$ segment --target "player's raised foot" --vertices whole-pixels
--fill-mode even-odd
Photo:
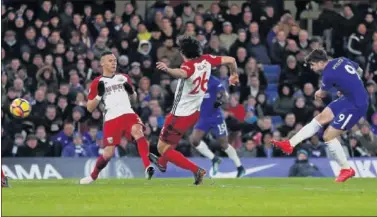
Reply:
[[[10,187],[9,183],[8,182],[8,177],[4,176],[1,181],[1,187]]]
[[[242,165],[238,167],[237,168],[237,178],[240,178],[244,176],[246,172],[246,171]]]
[[[334,180],[337,182],[344,182],[350,178],[353,178],[351,177],[355,176],[355,172],[354,169],[350,168],[351,169],[341,169],[340,173],[336,179]]]
[[[159,157],[155,155],[152,153],[149,154],[149,159],[152,163],[156,165],[160,172],[164,172],[162,173],[166,172],[167,168],[159,164],[158,161]]]
[[[145,177],[149,180],[152,178],[155,172],[155,170],[153,166],[150,166],[146,168],[145,173]]]
[[[221,162],[221,159],[219,157],[215,156],[212,160],[213,174],[211,175],[216,175],[219,169],[219,166]]]
[[[198,185],[202,183],[203,181],[203,179],[206,174],[206,170],[205,170],[201,168],[199,168],[196,173],[194,173],[195,180],[194,185]]]
[[[90,184],[95,181],[94,180],[91,176],[86,177],[82,178],[79,182],[79,184],[86,185],[86,184]]]
[[[282,150],[284,153],[289,155],[290,154],[293,152],[293,148],[290,143],[289,140],[280,141],[272,140],[271,143]]]

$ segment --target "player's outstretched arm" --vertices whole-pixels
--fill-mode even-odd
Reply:
[[[230,68],[230,73],[231,75],[236,74],[238,74],[237,69],[237,63],[234,57],[226,56],[222,56],[221,59],[221,64],[228,65]]]
[[[103,81],[93,81],[93,83],[91,85],[88,97],[87,109],[89,112],[93,112],[100,102],[105,92],[105,87]]]
[[[239,83],[239,81],[237,69],[237,63],[235,59],[235,58],[228,56],[222,56],[221,59],[221,63],[229,66],[230,70],[230,76],[229,81],[231,85],[235,85]]]
[[[175,78],[186,78],[188,77],[186,71],[182,70],[183,69],[177,68],[173,69],[168,67],[167,66],[165,63],[161,62],[157,62],[156,65],[157,69],[167,72],[170,75]]]

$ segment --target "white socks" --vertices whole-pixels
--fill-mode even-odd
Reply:
[[[350,167],[342,146],[340,142],[336,138],[327,142],[326,142],[328,146],[329,151],[335,161],[339,164],[342,169],[349,169]]]
[[[201,141],[199,145],[196,148],[202,155],[210,159],[211,160],[215,157],[214,153],[208,148],[207,144],[203,141]]]
[[[236,167],[240,167],[241,166],[241,162],[235,149],[229,144],[227,149],[223,151],[225,151],[225,152],[232,161],[233,161],[236,166]]]
[[[241,166],[241,162],[235,149],[230,144],[226,150],[224,150],[225,152],[228,156],[234,163],[236,166],[237,167]],[[202,155],[210,159],[211,160],[215,157],[214,153],[208,148],[207,144],[203,141],[201,141],[199,145],[196,148]]]
[[[290,144],[294,147],[304,140],[314,135],[322,126],[315,120],[317,119],[313,119],[311,122],[306,125],[297,133],[289,140]]]

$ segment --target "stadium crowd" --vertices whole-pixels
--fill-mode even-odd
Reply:
[[[370,5],[354,1],[350,4],[342,4],[340,8],[333,1],[315,1],[321,8],[320,16],[313,21],[313,35],[308,32],[306,21],[300,20],[300,16],[312,3],[307,5],[308,1],[296,1],[297,13],[296,18],[274,1],[262,0],[252,1],[239,5],[225,1],[213,2],[208,9],[199,3],[195,8],[187,1],[174,7],[161,1],[157,1],[149,7],[145,16],[136,13],[136,5],[128,2],[116,7],[124,7],[124,14],[115,14],[115,1],[94,1],[90,4],[86,1],[71,2],[48,0],[36,3],[23,4],[11,2],[2,4],[2,65],[1,83],[2,93],[2,130],[1,145],[3,157],[31,157],[38,156],[87,157],[98,156],[103,149],[102,118],[101,110],[97,109],[91,114],[86,111],[88,88],[95,77],[101,75],[99,60],[102,52],[110,50],[118,57],[118,72],[129,74],[137,90],[139,101],[133,106],[144,122],[152,153],[157,153],[156,144],[166,113],[171,110],[177,81],[155,69],[155,61],[162,61],[173,67],[179,67],[182,62],[176,43],[179,35],[192,35],[201,42],[205,53],[216,55],[230,55],[237,59],[241,84],[236,87],[228,87],[228,67],[222,66],[213,71],[229,89],[230,96],[229,103],[224,112],[227,118],[235,119],[240,131],[233,144],[241,157],[283,157],[270,143],[271,138],[277,139],[291,136],[325,107],[337,93],[322,102],[314,101],[313,94],[320,85],[320,75],[313,73],[304,63],[304,57],[315,48],[324,47],[332,57],[345,56],[357,62],[365,70],[362,78],[370,95],[370,106],[364,120],[342,137],[342,144],[350,157],[377,156],[377,31],[376,10]],[[16,119],[9,113],[9,105],[17,96],[26,99],[32,104],[32,114],[24,119]],[[328,157],[327,150],[319,134],[300,145],[312,157]],[[279,65],[281,70],[278,80],[278,97],[272,98],[268,93],[269,83],[263,70],[269,65]],[[123,138],[116,152],[116,156],[138,156],[136,146]],[[186,156],[199,156],[185,138],[177,148]],[[211,149],[224,156],[218,147],[211,144]],[[209,135],[206,139],[210,144],[213,139]],[[278,117],[282,122],[273,121]]]

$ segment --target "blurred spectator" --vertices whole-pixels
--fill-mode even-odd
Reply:
[[[371,132],[370,127],[366,124],[365,124],[361,126],[361,135],[358,139],[358,142],[359,140],[361,146],[365,148],[371,156],[377,156],[377,137]]]
[[[263,135],[262,139],[262,143],[261,145],[257,147],[257,157],[267,157],[265,158],[280,157],[281,155],[281,151],[276,149],[271,143],[272,135],[271,133],[267,133]]]
[[[53,139],[53,141],[59,144],[63,148],[67,145],[73,142],[73,138],[72,138],[74,131],[74,127],[72,123],[70,122],[66,122],[65,124],[64,122],[63,130],[58,133]]]
[[[230,99],[229,112],[241,122],[243,122],[246,114],[244,107],[243,108],[242,104],[239,104],[239,96],[235,94],[232,94],[230,97]]]
[[[250,41],[247,46],[247,49],[249,53],[249,55],[255,57],[255,59],[259,62],[263,64],[271,64],[271,62],[270,58],[268,54],[268,51],[265,45],[261,43],[259,33],[255,33],[257,34],[252,34],[250,38]]]
[[[239,47],[243,47],[246,48],[248,43],[246,39],[247,39],[247,35],[245,30],[244,29],[240,29],[239,31],[238,29],[238,35],[237,40],[235,40],[233,44],[230,46],[229,51],[229,55],[232,56],[236,56],[237,50]]]
[[[118,157],[122,157],[126,156],[133,157],[139,156],[137,149],[135,144],[131,144],[126,138],[122,137],[119,146],[118,145],[115,152],[115,156]]]
[[[289,133],[290,132],[295,129],[296,121],[296,117],[294,113],[288,113],[287,115],[286,113],[284,120],[284,124],[278,128],[279,132],[280,132],[282,137],[286,137]]]
[[[373,114],[371,118],[371,131],[375,134],[373,135],[377,135],[377,112]]]
[[[92,137],[90,139],[93,141],[89,142],[87,139],[87,145],[89,145],[91,151],[93,155],[93,156],[97,157],[103,154],[104,150],[103,137],[103,132],[96,132],[94,135],[93,129],[95,128],[91,128],[92,131],[90,136]]]
[[[274,104],[274,109],[275,113],[281,116],[285,116],[287,113],[291,112],[294,106],[294,99],[292,98],[293,94],[293,92],[292,87],[285,83],[279,87],[279,97]]]
[[[376,83],[372,80],[368,80],[366,83],[366,87],[369,97],[369,105],[367,115],[369,117],[375,112],[377,111],[377,87]]]
[[[98,138],[98,134],[100,133],[99,128],[99,127],[95,125],[91,125],[90,127],[89,125],[89,129],[85,134],[84,133],[82,138],[84,142],[84,143],[90,145],[94,144],[96,142],[96,138]]]
[[[287,46],[286,37],[286,33],[282,30],[281,30],[277,32],[276,41],[274,42],[273,43],[270,49],[270,53],[271,59],[273,64],[278,64],[282,65],[283,64],[285,53],[284,55],[286,44]]]
[[[371,156],[367,149],[361,145],[361,144],[356,137],[351,136],[349,139],[349,143],[348,150],[350,154],[351,157],[369,157]]]
[[[170,63],[171,67],[178,67],[183,62],[182,58],[179,53],[178,49],[176,47],[172,47],[174,46],[174,43],[173,38],[170,37],[169,39],[169,37],[165,39],[164,44],[164,45],[158,48],[157,53],[157,60],[161,61],[160,60],[164,57],[167,57]]]
[[[75,133],[73,136],[73,142],[65,146],[62,151],[62,157],[89,157],[93,156],[93,154],[89,146],[84,144],[83,142],[82,135],[79,133]]]
[[[31,134],[29,134],[26,139],[26,145],[24,146],[20,146],[18,151],[17,149],[17,156],[22,157],[43,157],[48,156],[48,155],[50,152],[50,147],[48,144],[44,143],[40,143],[35,135]]]
[[[317,135],[315,135],[309,139],[307,142],[303,144],[302,148],[306,150],[311,158],[315,157],[313,158],[323,157],[327,157],[327,153],[326,151],[327,147],[325,143],[321,141]]]
[[[313,108],[307,105],[306,106],[306,101],[305,97],[301,96],[300,96],[295,99],[294,106],[292,110],[292,112],[295,116],[296,118],[296,122],[299,123],[303,124],[308,122],[312,119],[311,117],[313,113]]]
[[[52,140],[48,138],[48,135],[44,126],[43,125],[39,125],[41,126],[36,127],[36,136],[38,140],[38,142],[41,146],[46,148],[46,150],[49,150],[47,156],[51,156],[53,157],[60,156],[60,151],[61,151]]]
[[[372,46],[372,50],[368,53],[366,63],[364,78],[368,80],[373,79],[376,83],[377,81],[377,32],[375,33],[376,37],[376,40],[373,41]]]
[[[293,55],[289,55],[286,59],[286,65],[282,72],[280,76],[279,82],[282,83],[287,83],[291,84],[294,89],[298,89],[300,86],[300,70],[296,59]]]
[[[348,51],[349,51],[352,58],[360,64],[361,64],[362,68],[364,68],[365,64],[365,60],[366,50],[368,42],[367,29],[364,23],[360,23],[357,28],[357,32],[351,34],[348,40]]]
[[[238,38],[237,34],[233,33],[233,28],[231,23],[229,22],[224,22],[223,25],[223,32],[224,33],[220,34],[219,38],[221,46],[222,47],[226,50],[229,51],[229,50],[232,45],[237,39]]]
[[[300,150],[297,154],[297,158],[295,162],[291,167],[289,171],[289,177],[322,177],[323,175],[320,171],[318,167],[313,164],[309,162],[308,152],[304,150]]]
[[[267,103],[267,98],[265,94],[263,93],[259,93],[256,98],[257,102],[256,109],[256,114],[260,117],[268,116],[273,114],[273,107],[271,105]]]
[[[247,138],[245,143],[243,145],[238,151],[239,158],[240,157],[257,157],[257,146],[255,142],[252,138]]]
[[[203,52],[206,54],[209,54],[221,56],[226,55],[227,53],[226,49],[220,47],[220,42],[218,36],[211,36],[210,39],[208,46],[205,48]],[[236,56],[238,52],[239,47],[236,52]]]
[[[252,75],[246,80],[248,81],[246,86],[242,87],[241,88],[240,102],[242,102],[246,100],[249,96],[251,96],[255,98],[258,94],[262,92],[263,90],[260,86],[260,82],[257,76],[256,75]]]

